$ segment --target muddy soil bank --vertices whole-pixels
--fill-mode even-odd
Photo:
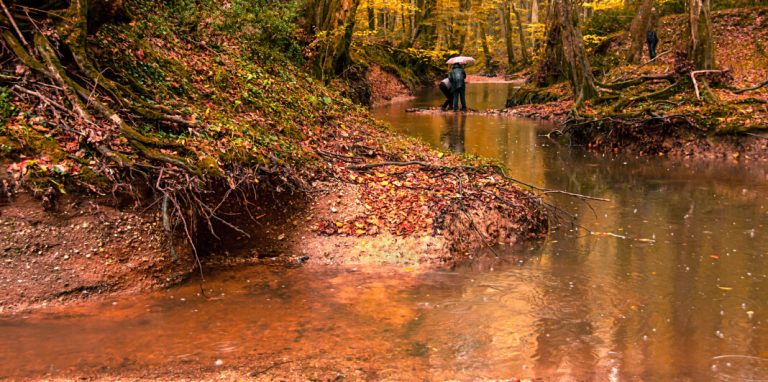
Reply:
[[[200,279],[200,269],[189,241],[177,232],[173,239],[174,248],[171,252],[161,213],[157,208],[115,208],[104,201],[72,198],[58,201],[55,211],[45,210],[39,200],[23,192],[0,209],[0,316],[13,315],[94,298],[102,299],[116,295],[138,293],[172,286],[191,278]],[[280,195],[272,199],[263,199],[247,213],[254,219],[245,218],[236,231],[223,224],[214,227],[215,235],[202,228],[193,240],[205,274],[230,268],[261,264],[280,266],[340,266],[362,264],[405,267],[420,271],[449,266],[469,259],[488,245],[512,245],[538,236],[546,230],[546,215],[535,215],[538,203],[521,201],[521,206],[513,213],[493,207],[469,209],[465,217],[447,217],[451,222],[443,230],[397,235],[384,229],[374,234],[342,234],[319,228],[325,222],[332,222],[334,227],[357,221],[371,211],[365,199],[368,188],[341,182],[323,182],[315,185],[313,195]]]
[[[157,214],[114,208],[94,200],[61,200],[56,211],[46,211],[40,202],[24,192],[15,196],[12,202],[0,208],[0,315],[78,300],[95,295],[119,292],[130,293],[177,284],[188,276],[194,265],[187,245],[175,245],[176,260],[171,254],[161,217]]]

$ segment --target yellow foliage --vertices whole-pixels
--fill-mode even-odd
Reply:
[[[583,3],[582,6],[593,9],[595,11],[602,11],[607,10],[618,9],[623,8],[624,4],[624,0],[594,0]]]

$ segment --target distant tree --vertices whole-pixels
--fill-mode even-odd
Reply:
[[[412,18],[413,22],[412,32],[408,46],[414,45],[417,41],[421,40],[424,48],[433,48],[435,44],[436,40],[434,21],[434,11],[437,4],[437,0],[415,0],[416,11],[414,13]]]
[[[523,27],[522,19],[520,13],[515,5],[511,2],[511,10],[515,16],[521,52],[521,63],[525,65],[529,64],[529,60],[527,48],[527,44]]]
[[[512,33],[512,26],[510,12],[510,0],[502,0],[501,3],[502,29],[506,50],[508,67],[511,68],[515,65],[515,60],[514,47]]]
[[[627,61],[631,64],[636,64],[640,63],[642,59],[643,47],[646,38],[646,34],[651,26],[653,17],[652,12],[654,5],[654,0],[642,0],[637,6],[635,15],[630,25],[630,37],[631,41],[629,50],[627,53]]]

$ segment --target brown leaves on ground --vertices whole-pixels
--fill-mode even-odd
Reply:
[[[456,156],[446,156],[412,140],[399,138],[386,129],[373,131],[337,125],[337,132],[330,129],[326,133],[334,139],[317,141],[317,150],[330,166],[330,177],[356,188],[361,208],[353,214],[335,219],[324,217],[314,222],[314,229],[321,234],[352,236],[374,235],[384,232],[399,236],[449,235],[457,240],[470,241],[477,247],[489,243],[511,243],[522,237],[539,234],[544,231],[546,217],[538,200],[534,196],[515,187],[491,166],[466,166]],[[487,208],[497,211],[494,220],[500,220],[495,226],[486,220],[490,214],[477,212]],[[500,234],[500,226],[507,226],[508,234]],[[366,155],[361,155],[360,147],[367,147]],[[374,164],[373,168],[359,168],[365,164]]]

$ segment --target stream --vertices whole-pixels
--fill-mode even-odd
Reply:
[[[369,267],[306,267],[286,268],[259,266],[214,274],[205,283],[214,299],[201,298],[196,282],[153,293],[67,306],[64,310],[41,311],[22,317],[0,319],[0,380],[100,375],[140,374],[179,368],[213,369],[231,364],[251,364],[311,373],[334,370],[349,379],[392,380],[495,380],[515,377],[557,381],[768,380],[768,168],[763,164],[718,163],[594,155],[545,136],[550,124],[501,116],[406,113],[406,107],[440,105],[441,94],[429,88],[412,100],[376,108],[373,113],[401,131],[445,150],[495,158],[506,164],[512,177],[541,186],[611,199],[608,203],[559,198],[553,201],[580,218],[580,224],[597,234],[562,226],[545,240],[517,248],[501,248],[501,258],[486,257],[451,268],[425,272],[377,270]],[[469,84],[467,95],[470,108],[502,108],[511,88],[506,84]]]

